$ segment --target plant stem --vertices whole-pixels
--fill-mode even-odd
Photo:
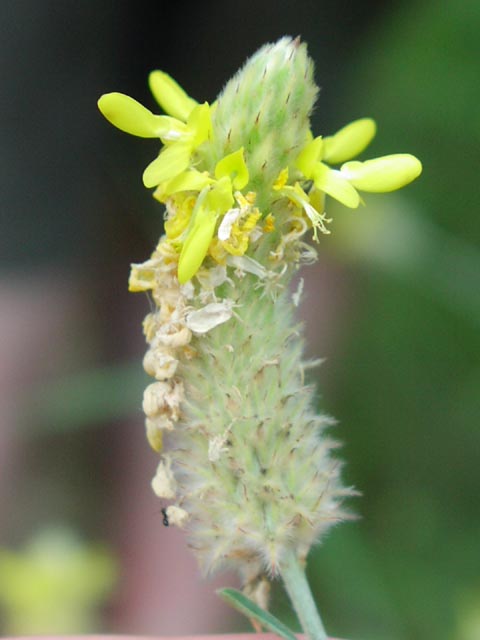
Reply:
[[[292,552],[282,563],[280,567],[280,574],[282,578],[287,592],[297,615],[299,621],[304,632],[310,640],[327,640],[327,635],[312,595],[306,576],[305,571],[296,557]]]

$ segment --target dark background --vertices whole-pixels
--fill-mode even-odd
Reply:
[[[167,70],[195,99],[212,101],[226,81],[256,48],[287,33],[307,41],[321,91],[313,122],[314,132],[328,134],[357,117],[371,115],[380,129],[368,156],[411,151],[425,163],[422,178],[397,196],[368,196],[366,208],[353,213],[332,204],[333,236],[322,241],[320,262],[307,277],[307,301],[301,311],[307,326],[310,354],[328,357],[318,375],[321,408],[339,419],[336,434],[344,442],[345,478],[364,493],[354,506],[362,519],[338,528],[310,557],[310,579],[330,633],[339,637],[402,640],[474,640],[480,636],[479,471],[480,432],[479,293],[480,40],[480,5],[477,0],[412,0],[401,2],[208,2],[198,3],[4,0],[0,4],[0,335],[0,548],[0,631],[7,633],[48,632],[199,633],[245,628],[240,618],[227,619],[223,606],[214,600],[212,583],[200,581],[180,535],[162,529],[159,505],[148,489],[156,461],[144,442],[141,410],[143,337],[140,322],[148,307],[144,298],[126,293],[129,264],[146,259],[162,229],[162,211],[141,184],[141,172],[157,151],[156,143],[128,137],[110,127],[97,112],[96,99],[104,92],[119,90],[154,108],[146,81],[151,68]],[[103,544],[102,560],[95,558],[81,598],[72,586],[77,608],[62,628],[51,615],[39,616],[50,578],[40,574],[28,546],[55,526],[58,546],[73,538],[85,554]],[[78,588],[81,579],[74,569],[65,580]],[[31,583],[40,585],[31,600],[23,596]],[[277,592],[277,610],[285,610],[285,596]],[[52,597],[64,611],[61,588]],[[25,562],[25,585],[19,577],[22,557]],[[235,580],[225,575],[218,584],[226,586]]]

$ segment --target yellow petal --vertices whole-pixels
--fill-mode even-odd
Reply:
[[[206,201],[208,208],[218,213],[223,213],[230,209],[234,202],[232,191],[232,182],[228,176],[221,177],[206,195]]]
[[[357,208],[360,203],[360,198],[355,188],[349,183],[347,179],[340,171],[334,170],[321,163],[317,163],[313,175],[315,187],[320,190],[336,199],[346,206],[352,208]]]
[[[109,122],[124,132],[137,136],[147,138],[156,137],[169,139],[168,136],[180,136],[182,124],[175,119],[164,116],[155,115],[141,104],[132,98],[124,94],[113,92],[115,93],[104,94],[98,101],[98,106],[101,112]]]
[[[272,186],[274,190],[278,191],[283,189],[286,185],[288,181],[289,176],[289,172],[288,167],[286,167],[282,169],[274,182]]]
[[[173,206],[169,212],[168,217],[165,221],[164,226],[166,235],[169,240],[181,239],[179,238],[189,226],[194,208],[196,203],[196,198],[191,195],[187,197],[183,194],[172,198]]]
[[[181,251],[178,267],[178,279],[180,284],[184,284],[192,278],[198,270],[207,254],[210,243],[213,237],[218,214],[201,205],[194,215],[193,223]]]
[[[363,118],[352,122],[341,129],[335,134],[324,139],[323,155],[322,159],[331,164],[338,164],[355,157],[365,149],[374,137],[376,132],[376,125],[374,120],[369,118]]]
[[[164,149],[155,160],[148,165],[143,174],[143,180],[144,184],[147,188],[154,187],[165,181],[170,180],[183,172],[189,164],[191,152],[191,145],[180,141]]]
[[[149,78],[149,85],[152,93],[159,105],[163,108],[165,112],[185,122],[193,109],[198,103],[187,95],[185,91],[167,74],[158,70],[150,73]]]
[[[196,191],[200,192],[204,187],[212,183],[213,179],[208,176],[208,174],[197,171],[198,170],[190,169],[192,170],[185,171],[169,181],[161,191],[161,196],[166,197],[178,192],[187,191]]]
[[[341,174],[356,187],[361,190],[369,192],[389,192],[400,188],[406,185],[419,176],[422,170],[421,162],[414,156],[409,154],[393,154],[362,162],[354,161],[343,164],[341,168]]]
[[[321,136],[319,136],[305,145],[297,158],[295,165],[303,174],[307,179],[311,178],[316,163],[317,163],[321,156],[323,144],[323,140]]]
[[[224,157],[216,164],[215,171],[215,177],[219,179],[225,176],[231,176],[234,189],[242,189],[247,185],[249,178],[249,174],[244,157],[244,149],[242,146],[240,149]]]
[[[211,136],[212,128],[210,108],[209,104],[206,101],[204,104],[198,105],[192,110],[188,118],[187,125],[188,130],[192,133],[192,143],[193,147],[197,147]]]
[[[164,144],[177,141],[187,132],[187,128],[185,124],[179,120],[176,119],[169,116],[155,116],[158,120],[162,119],[162,122],[158,124],[157,134]]]

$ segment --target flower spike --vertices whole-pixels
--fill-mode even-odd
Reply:
[[[371,118],[359,118],[328,137],[312,135],[310,117],[318,91],[313,79],[313,64],[299,39],[284,38],[261,48],[228,83],[213,104],[195,102],[166,72],[153,71],[148,79],[152,93],[167,115],[156,115],[124,94],[109,93],[99,99],[100,112],[117,128],[137,136],[160,140],[158,156],[146,167],[143,176],[145,187],[155,189],[153,196],[165,206],[165,231],[148,261],[132,265],[129,290],[149,292],[154,305],[143,326],[148,348],[142,365],[154,380],[145,390],[143,402],[147,440],[160,459],[151,487],[162,502],[164,524],[185,528],[203,571],[208,574],[224,566],[239,569],[245,592],[261,607],[267,607],[269,580],[281,575],[309,640],[326,640],[327,636],[308,591],[303,566],[308,551],[336,523],[350,518],[343,501],[356,493],[341,482],[340,466],[331,453],[337,444],[325,433],[333,421],[315,412],[315,390],[305,385],[302,337],[293,317],[302,287],[292,297],[288,288],[300,265],[314,262],[317,252],[304,241],[308,234],[316,241],[330,230],[325,204],[330,196],[353,210],[361,204],[360,192],[385,192],[401,188],[421,174],[421,163],[411,154],[395,154],[364,161],[356,160],[375,136],[376,124]]]

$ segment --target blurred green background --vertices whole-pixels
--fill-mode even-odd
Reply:
[[[162,212],[141,184],[140,173],[156,151],[156,143],[141,143],[108,127],[95,110],[97,96],[118,89],[153,107],[145,81],[152,67],[167,70],[198,100],[211,100],[250,53],[266,41],[288,34],[307,40],[321,91],[313,120],[315,133],[329,134],[355,118],[370,115],[377,120],[378,134],[367,155],[411,151],[424,162],[422,178],[395,197],[368,196],[367,208],[354,212],[331,205],[333,236],[322,239],[320,263],[306,278],[307,302],[301,310],[308,329],[310,354],[328,357],[318,374],[321,408],[339,419],[335,434],[344,442],[345,478],[364,494],[353,506],[361,519],[337,528],[310,556],[309,575],[329,632],[337,637],[379,640],[478,640],[480,636],[480,337],[480,217],[478,212],[480,155],[480,3],[476,0],[274,2],[266,0],[188,4],[117,1],[4,0],[0,5],[1,142],[0,329],[3,335],[0,375],[0,633],[203,633],[245,629],[245,624],[214,601],[212,582],[201,582],[190,559],[183,559],[183,537],[162,529],[160,507],[148,488],[156,461],[144,442],[141,396],[146,379],[140,367],[144,349],[140,323],[149,303],[126,292],[129,263],[145,260],[162,229]],[[275,609],[285,614],[285,595],[277,591]],[[65,615],[50,614],[52,597]],[[232,584],[228,575],[217,584]]]

